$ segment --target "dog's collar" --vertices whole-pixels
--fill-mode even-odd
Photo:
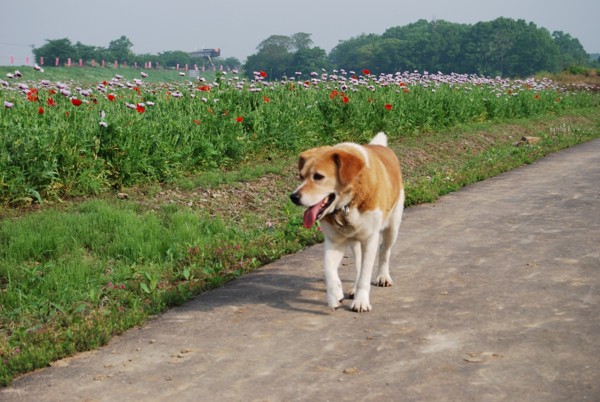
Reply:
[[[348,224],[347,218],[349,213],[349,204],[346,205],[336,210],[335,210],[330,214],[332,219],[334,223],[341,227],[347,226]]]

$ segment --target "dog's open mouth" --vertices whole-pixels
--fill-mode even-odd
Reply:
[[[307,209],[304,214],[304,228],[311,228],[317,220],[321,218],[324,212],[332,203],[335,199],[335,194],[331,193],[320,202]]]

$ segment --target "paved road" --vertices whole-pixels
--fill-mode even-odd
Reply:
[[[99,350],[60,361],[52,367],[20,378],[0,393],[1,401],[480,401],[600,401],[600,139],[544,158],[539,162],[468,187],[433,204],[407,209],[393,258],[392,273],[396,284],[391,288],[372,288],[373,312],[360,314],[349,312],[348,305],[331,313],[326,305],[322,275],[322,246],[318,246],[288,257],[170,311],[140,328],[129,331]],[[352,264],[346,259],[342,275],[346,287],[351,285]]]

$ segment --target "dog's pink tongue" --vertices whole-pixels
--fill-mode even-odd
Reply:
[[[304,214],[304,227],[307,228],[311,228],[314,224],[317,218],[320,208],[320,204],[318,204],[314,206],[307,209]]]

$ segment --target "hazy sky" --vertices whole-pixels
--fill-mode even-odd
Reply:
[[[32,64],[31,45],[43,46],[46,39],[68,38],[74,43],[107,47],[111,41],[125,35],[132,41],[134,53],[156,53],[172,50],[192,51],[202,48],[220,48],[222,57],[235,57],[243,61],[254,52],[260,42],[272,35],[290,35],[297,32],[310,33],[315,46],[323,48],[328,52],[340,41],[365,33],[382,34],[387,28],[409,24],[420,19],[439,19],[460,23],[473,23],[492,20],[500,16],[530,21],[551,31],[562,31],[578,38],[588,53],[600,53],[600,0],[425,0],[408,1],[392,0],[304,0],[292,2],[281,0],[194,0],[52,0],[0,0],[0,65],[8,65],[13,55],[15,65],[25,64],[25,57],[29,56]]]

